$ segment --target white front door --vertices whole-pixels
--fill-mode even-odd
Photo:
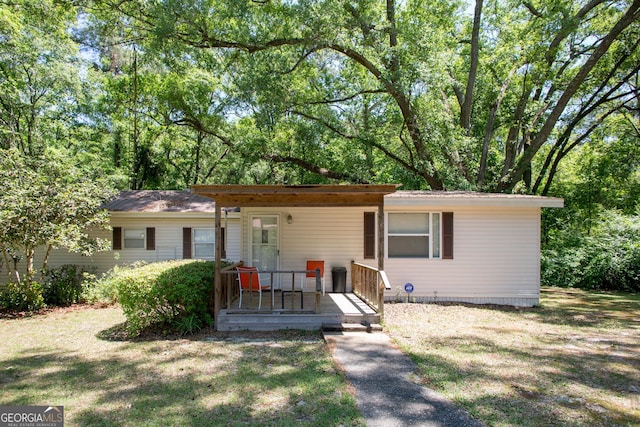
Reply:
[[[250,249],[251,266],[257,267],[259,271],[278,271],[279,241],[279,215],[255,215],[250,217],[251,236]],[[267,274],[260,274],[261,284],[267,285],[271,285],[271,275]],[[278,275],[274,275],[274,288],[278,286]]]

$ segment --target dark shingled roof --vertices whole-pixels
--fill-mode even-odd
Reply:
[[[141,190],[139,191],[122,191],[113,199],[106,203],[104,207],[111,212],[215,212],[215,203],[213,199],[206,197],[197,195],[188,191],[156,190]]]

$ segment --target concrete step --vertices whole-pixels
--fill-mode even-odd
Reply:
[[[322,328],[323,331],[351,332],[379,332],[383,330],[382,326],[377,323],[372,324],[366,322],[362,323],[323,323]]]

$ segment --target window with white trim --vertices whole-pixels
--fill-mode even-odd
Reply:
[[[145,248],[145,238],[146,236],[144,228],[139,229],[124,229],[124,249],[141,249]]]
[[[211,259],[215,258],[215,230],[212,228],[193,228],[193,257],[197,259]]]
[[[390,258],[430,258],[439,259],[441,256],[441,235],[440,226],[441,220],[440,213],[418,212],[405,212],[399,213],[389,212],[387,218],[387,256]]]

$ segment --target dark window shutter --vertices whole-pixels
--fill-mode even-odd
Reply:
[[[364,212],[364,259],[375,259],[375,245],[376,241],[375,224],[375,212]]]
[[[442,259],[453,259],[453,238],[454,234],[453,217],[453,212],[442,212],[442,224],[443,246],[443,252]]]
[[[149,250],[155,250],[155,228],[151,227],[147,228],[146,229],[146,249]]]
[[[192,257],[192,229],[190,228],[183,228],[183,258],[186,259],[191,259]]]
[[[115,250],[121,250],[122,248],[122,228],[120,227],[113,227],[112,240],[112,249]]]
[[[225,228],[221,228],[221,256],[222,258],[226,258],[226,232]]]

